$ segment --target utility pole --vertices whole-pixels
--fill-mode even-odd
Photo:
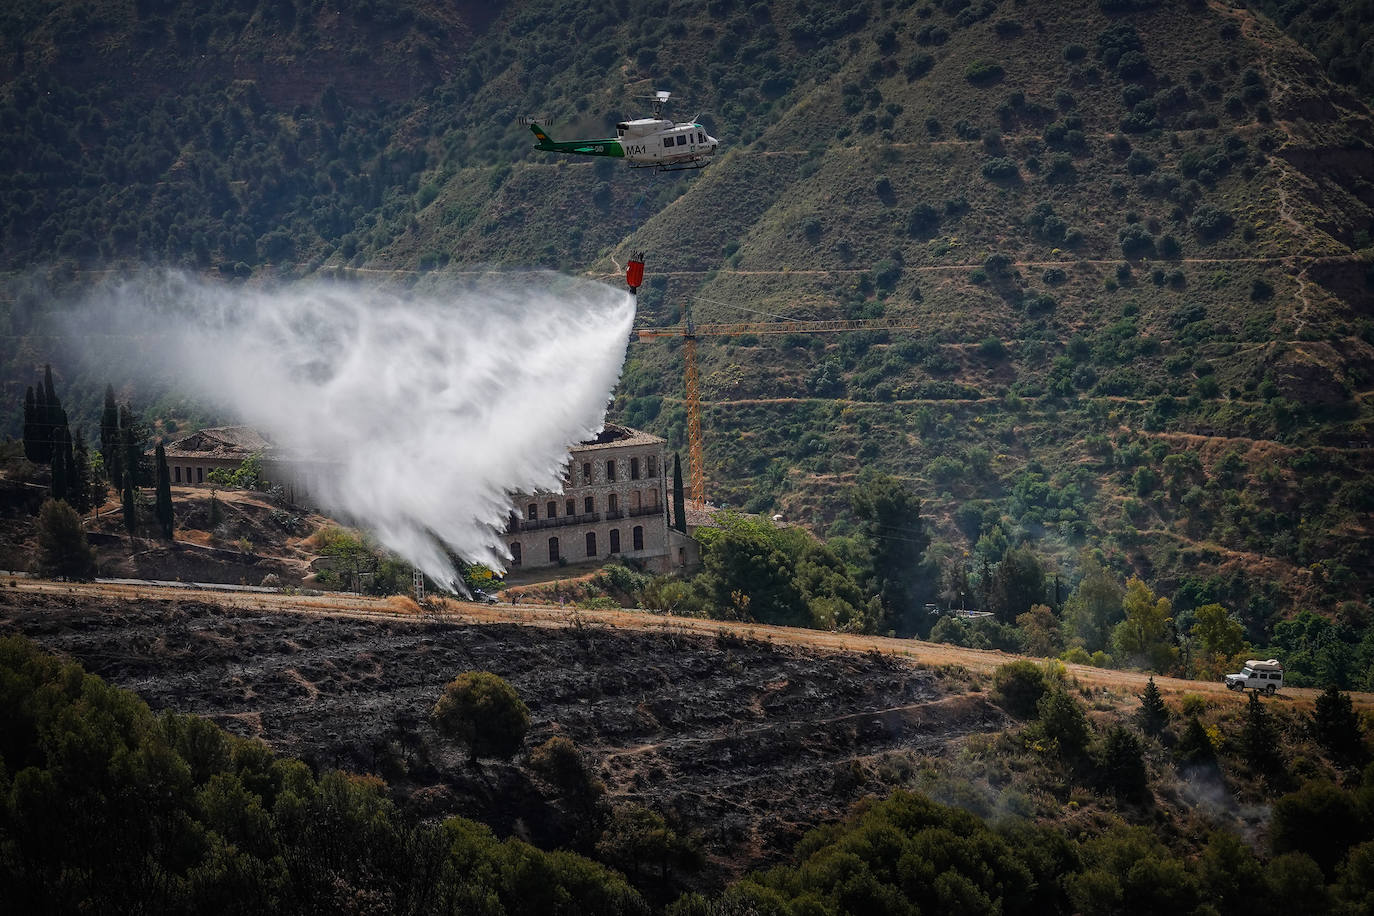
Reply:
[[[412,568],[413,578],[413,586],[416,604],[423,605],[425,595],[424,586],[424,576],[422,571],[417,567]]]

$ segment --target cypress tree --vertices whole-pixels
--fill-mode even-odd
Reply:
[[[679,453],[674,453],[673,479],[673,526],[681,532],[685,533],[687,529],[686,523],[685,494]]]
[[[159,442],[156,446],[155,453],[156,493],[155,514],[163,537],[169,540],[173,538],[174,526],[173,507],[170,489],[170,471],[167,464],[163,443]]]
[[[134,483],[131,475],[127,470],[124,475],[122,497],[122,504],[124,525],[131,538],[135,535],[137,527],[137,518],[134,494]]]
[[[1169,722],[1170,712],[1151,675],[1144,692],[1140,697],[1141,706],[1137,713],[1137,720],[1142,730],[1149,735],[1156,736],[1160,734]]]
[[[23,421],[23,445],[25,457],[30,461],[37,463],[37,441],[38,437],[37,422],[37,411],[34,387],[30,385],[26,387]]]
[[[44,423],[46,435],[44,438],[46,443],[45,450],[46,461],[51,462],[61,446],[60,430],[66,421],[60,400],[56,394],[50,365],[45,364],[43,385],[44,389],[45,412]]]
[[[105,468],[112,483],[122,480],[122,474],[118,461],[121,442],[119,427],[119,411],[112,386],[107,384],[104,406],[100,423],[100,450]]]
[[[35,406],[32,442],[33,446],[33,456],[30,460],[40,464],[51,463],[51,432],[48,428],[47,421],[48,413],[45,393],[41,383],[35,388]]]
[[[141,485],[145,479],[142,472],[141,459],[141,439],[138,419],[127,405],[120,405],[119,412],[120,417],[121,457],[121,469],[124,473],[132,475],[135,487]]]
[[[92,509],[92,497],[93,483],[88,449],[85,442],[83,429],[79,428],[75,434],[69,469],[68,494],[68,501],[79,513],[84,514]]]
[[[69,431],[65,425],[57,428],[54,443],[51,466],[52,470],[50,490],[54,499],[69,502],[69,488],[71,473],[70,463],[72,451]]]

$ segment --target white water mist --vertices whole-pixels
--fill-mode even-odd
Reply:
[[[375,284],[315,281],[265,288],[218,284],[175,272],[154,272],[107,284],[71,316],[74,327],[89,332],[93,321],[118,330],[109,340],[139,340],[142,353],[158,355],[149,369],[178,381],[194,396],[223,406],[283,448],[302,457],[314,499],[329,511],[371,531],[378,541],[441,582],[454,585],[456,575],[444,549],[500,570],[508,558],[500,536],[511,508],[509,493],[560,489],[569,447],[597,433],[623,362],[634,313],[633,297],[609,286],[547,272],[494,274],[472,282],[438,280],[424,293]],[[127,355],[118,371],[139,374]]]

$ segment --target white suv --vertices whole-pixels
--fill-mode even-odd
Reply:
[[[1249,660],[1239,673],[1225,675],[1225,683],[1228,688],[1237,691],[1242,691],[1248,688],[1262,691],[1269,695],[1273,695],[1277,689],[1283,686],[1283,667],[1276,659],[1270,659],[1266,661]]]

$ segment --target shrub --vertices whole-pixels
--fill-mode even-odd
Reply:
[[[1006,352],[1005,347],[1001,339],[994,336],[988,336],[978,345],[978,352],[981,358],[992,360],[999,360],[1003,358]]]
[[[919,237],[932,234],[939,228],[941,216],[940,211],[931,205],[922,203],[916,206],[909,214],[906,227],[908,234]]]
[[[38,553],[38,570],[41,575],[52,578],[86,581],[94,577],[96,570],[95,556],[89,544],[80,517],[66,501],[49,499],[41,505],[37,523]]]
[[[482,756],[509,758],[518,751],[530,724],[529,711],[516,692],[505,680],[489,671],[464,672],[447,685],[431,713],[431,720],[441,734],[458,739],[468,747],[473,763]]]
[[[977,59],[969,64],[965,71],[965,77],[971,84],[983,86],[990,85],[1001,80],[1005,72],[999,63],[986,59]]]
[[[1203,205],[1198,208],[1189,222],[1191,228],[1203,239],[1210,240],[1217,238],[1225,234],[1232,227],[1233,219],[1228,212],[1209,205]]]
[[[1016,162],[1006,157],[996,157],[983,164],[982,171],[984,176],[995,181],[1013,181],[1019,178],[1019,169]]]
[[[1043,670],[1033,662],[1022,660],[1000,665],[994,673],[993,699],[1009,713],[1019,718],[1027,719],[1036,713],[1037,705],[1045,694],[1048,688]]]
[[[914,81],[927,73],[933,68],[934,58],[930,53],[918,52],[909,59],[902,70],[908,81]]]
[[[1155,245],[1153,237],[1144,226],[1134,223],[1126,226],[1119,230],[1118,237],[1122,252],[1127,258],[1145,255],[1154,250]]]
[[[1146,154],[1136,149],[1129,155],[1126,161],[1126,166],[1129,173],[1135,175],[1149,175],[1156,167],[1156,162]]]

